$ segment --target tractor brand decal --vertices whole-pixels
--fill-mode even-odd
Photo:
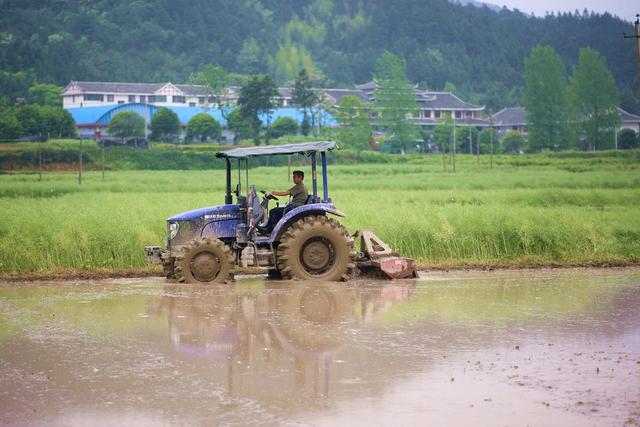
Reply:
[[[239,215],[236,213],[230,213],[223,212],[219,213],[215,213],[204,215],[204,219],[208,221],[221,221],[228,220],[239,219]]]

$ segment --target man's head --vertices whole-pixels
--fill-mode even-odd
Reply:
[[[292,172],[293,176],[293,179],[295,184],[301,184],[304,178],[304,172],[300,170],[296,170]]]

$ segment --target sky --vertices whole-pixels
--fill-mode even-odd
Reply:
[[[546,0],[486,0],[487,3],[492,3],[501,6],[505,6],[511,9],[516,8],[527,14],[532,12],[537,16],[544,16],[547,11],[559,12],[574,12],[576,9],[582,12],[584,8],[601,13],[608,12],[621,18],[628,21],[633,21],[636,14],[640,13],[640,1],[636,0]]]

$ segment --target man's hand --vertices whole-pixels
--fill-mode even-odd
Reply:
[[[273,192],[269,190],[265,190],[265,196],[268,197],[274,195],[271,193]]]

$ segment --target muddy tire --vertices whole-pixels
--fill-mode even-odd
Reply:
[[[234,258],[232,253],[228,246],[218,239],[212,238],[202,238],[200,239],[195,239],[187,245],[182,248],[175,260],[175,277],[179,282],[209,284],[220,283],[224,283],[231,278],[234,265]]]
[[[282,236],[277,251],[277,265],[284,279],[319,280],[332,281],[349,280],[354,267],[353,259],[355,255],[353,248],[354,241],[345,228],[338,222],[325,216],[308,216],[297,221],[288,228]]]
[[[174,258],[170,258],[170,259],[162,261],[163,271],[165,278],[170,279],[174,279],[176,278],[175,273],[175,260]]]

